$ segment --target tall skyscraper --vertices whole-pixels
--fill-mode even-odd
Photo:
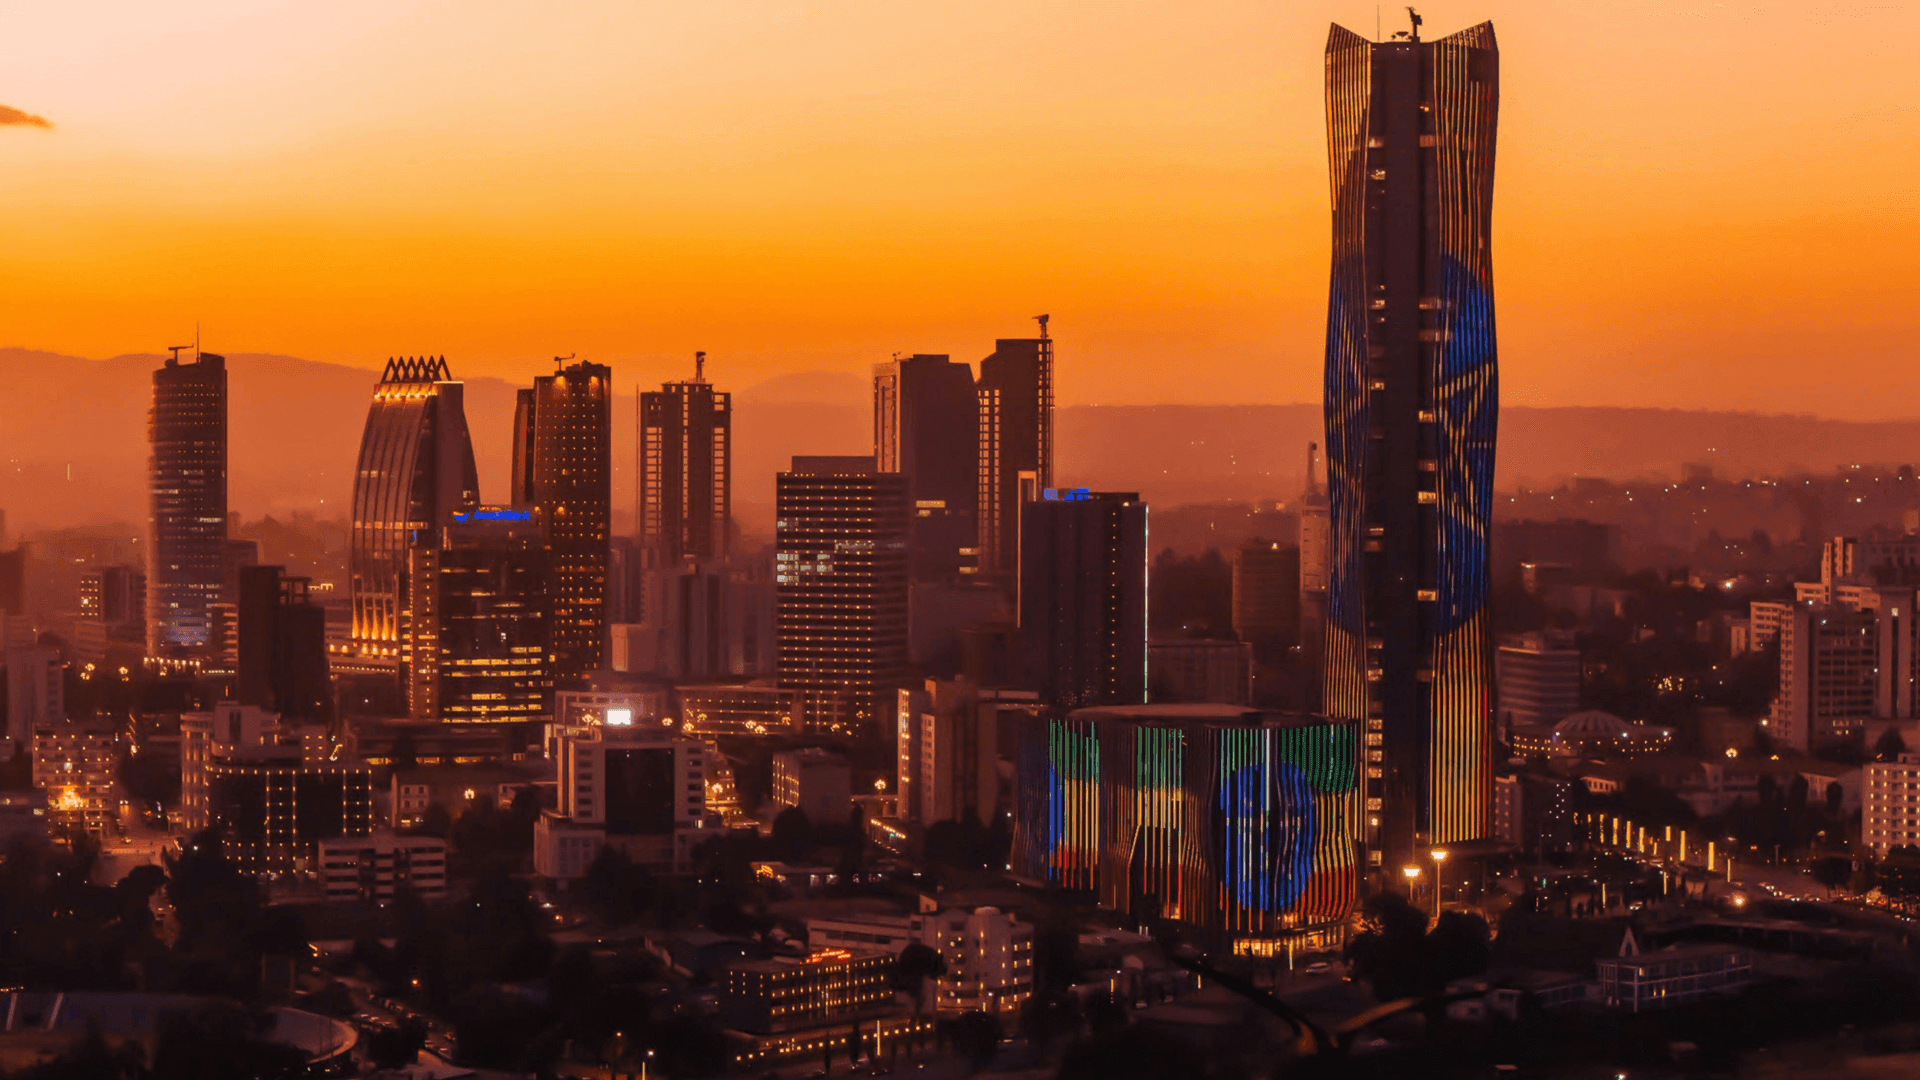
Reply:
[[[1042,335],[1036,339],[1000,339],[993,354],[982,360],[977,385],[977,496],[979,571],[1009,580],[1018,574],[1020,504],[1052,486],[1054,409],[1053,398],[1053,347],[1047,332],[1048,316],[1037,317]]]
[[[807,727],[856,735],[882,734],[881,724],[892,721],[896,689],[904,678],[908,662],[908,500],[906,479],[899,474],[878,472],[871,457],[794,457],[791,470],[777,475],[775,591],[776,668],[780,687],[799,692]]]
[[[285,575],[283,566],[250,566],[240,570],[236,639],[236,699],[239,703],[267,708],[287,719],[322,720],[331,692],[325,634],[325,611],[309,597],[310,578]]]
[[[612,372],[609,366],[582,361],[536,379],[533,388],[519,391],[514,430],[512,493],[514,506],[536,508],[547,529],[552,568],[551,619],[555,687],[578,686],[603,665],[606,657],[606,605],[610,540]]]
[[[664,383],[660,391],[640,394],[640,461],[639,534],[658,565],[677,562],[684,557],[723,558],[730,552],[731,394],[717,391],[704,376],[704,352],[696,353],[696,373],[691,380]]]
[[[410,676],[408,686],[409,710],[414,719],[464,723],[533,723],[552,712],[549,627],[550,574],[545,533],[532,511],[489,507],[454,513],[432,541],[412,548],[411,576],[414,587]]]
[[[1023,508],[1018,604],[1022,658],[1031,666],[1031,681],[1044,700],[1062,709],[1096,705],[1139,705],[1147,700],[1147,508],[1137,494],[1051,489]]]
[[[196,351],[194,362],[180,363],[177,350],[153,375],[153,394],[149,425],[151,521],[148,555],[148,655],[159,660],[198,658],[211,644],[210,606],[223,599],[227,516],[227,387],[224,357]]]
[[[1411,33],[1377,44],[1336,25],[1330,31],[1326,60],[1333,231],[1326,370],[1330,544],[1325,710],[1335,717],[1365,722],[1368,847],[1373,872],[1394,877],[1430,847],[1486,836],[1491,794],[1491,674],[1487,616],[1488,538],[1497,415],[1496,357],[1490,252],[1490,220],[1498,91],[1498,54],[1490,22],[1436,41],[1422,41],[1417,16]]]
[[[417,542],[427,542],[454,511],[472,508],[478,501],[478,482],[464,410],[464,384],[453,380],[444,357],[388,359],[370,405],[355,476],[349,558],[351,586],[353,663],[400,675],[408,632],[410,548]]]
[[[905,475],[913,508],[910,532],[912,579],[916,582],[949,582],[976,568],[978,536],[977,512],[980,484],[978,442],[979,408],[971,368],[944,355],[916,355],[874,366],[875,455],[879,471]]]

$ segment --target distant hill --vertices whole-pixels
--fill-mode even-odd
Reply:
[[[1901,463],[1920,456],[1920,421],[1855,423],[1809,417],[1650,409],[1513,407],[1502,412],[1498,482],[1542,484],[1573,475],[1631,478],[1677,476],[1681,463],[1706,463],[1728,477],[1827,470],[1850,463]],[[90,360],[17,349],[0,349],[0,506],[12,528],[143,519],[147,413],[153,355]],[[1216,406],[1079,406],[1060,410],[1056,478],[1063,485],[1139,491],[1157,505],[1290,497],[1301,486],[1307,441],[1320,441],[1321,415],[1318,405],[1224,405]],[[374,371],[287,357],[229,353],[231,506],[249,517],[298,510],[343,517]],[[771,526],[772,476],[795,453],[863,453],[871,449],[871,405],[866,380],[844,372],[808,372],[736,389],[736,511],[746,529],[765,533]],[[485,498],[504,499],[514,387],[497,378],[467,379],[467,408]],[[615,505],[624,518],[633,503],[634,401],[628,394],[615,399]]]

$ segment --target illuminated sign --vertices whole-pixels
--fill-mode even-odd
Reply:
[[[609,726],[631,726],[633,722],[632,709],[622,707],[620,708],[610,708],[606,710],[604,723]]]
[[[1090,500],[1090,489],[1083,488],[1069,489],[1058,489],[1048,488],[1043,493],[1043,501],[1066,501],[1070,502]]]
[[[452,518],[457,523],[480,522],[527,522],[532,520],[532,512],[499,508],[482,508],[466,512],[454,512]]]

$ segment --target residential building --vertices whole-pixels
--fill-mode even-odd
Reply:
[[[115,794],[116,770],[121,752],[116,730],[110,725],[95,723],[75,723],[63,721],[34,727],[31,737],[33,787],[45,794],[48,826],[54,829],[76,828],[95,834],[104,833],[118,812]]]
[[[1029,671],[1029,683],[1047,701],[1065,709],[1098,704],[1141,704],[1147,700],[1147,507],[1136,494],[1047,489],[1040,500],[1023,504],[1019,559],[1019,616],[1021,648]]]
[[[664,382],[661,390],[640,395],[639,536],[655,566],[671,566],[688,557],[725,560],[731,551],[731,394],[716,390],[704,375],[705,352],[696,353],[696,370],[692,380]]]
[[[227,516],[227,383],[224,357],[196,350],[193,362],[180,363],[177,352],[154,372],[150,423],[149,489],[151,505],[147,566],[147,647],[150,658],[167,663],[197,661],[213,642],[209,606],[224,599]]]
[[[1488,548],[1498,404],[1491,265],[1491,212],[1499,63],[1493,28],[1488,22],[1438,40],[1421,40],[1417,21],[1410,36],[1375,42],[1335,25],[1328,38],[1326,68],[1333,221],[1325,386],[1331,517],[1324,710],[1333,717],[1364,726],[1368,864],[1383,882],[1429,847],[1483,838],[1489,833],[1493,746]]]
[[[1645,953],[1636,950],[1596,961],[1601,999],[1606,1005],[1636,1013],[1645,1009],[1682,1007],[1708,997],[1736,993],[1753,981],[1751,952],[1743,947],[1719,943],[1702,943],[1672,947]]]
[[[1494,838],[1529,856],[1571,850],[1575,843],[1574,818],[1574,781],[1563,777],[1522,772],[1496,776],[1493,802]]]
[[[1021,505],[1053,485],[1054,434],[1053,343],[1048,333],[1048,316],[1037,316],[1041,335],[1035,339],[1000,339],[994,353],[981,361],[976,385],[978,466],[977,493],[979,572],[1009,583],[1019,575]]]
[[[772,758],[771,799],[777,808],[798,808],[813,823],[845,821],[852,806],[851,773],[846,757],[823,749],[807,748],[776,753]]]
[[[1790,602],[1760,601],[1749,601],[1749,612],[1747,642],[1749,651],[1757,653],[1765,651],[1778,637],[1782,623],[1789,618],[1794,605]]]
[[[328,839],[319,842],[319,863],[327,900],[390,902],[401,888],[427,900],[444,899],[447,894],[447,841],[435,837],[378,833],[362,837]]]
[[[1878,857],[1884,857],[1891,849],[1920,845],[1920,753],[1909,753],[1889,762],[1869,762],[1863,766],[1861,843]]]
[[[389,358],[375,388],[365,424],[353,486],[348,565],[351,595],[351,624],[348,654],[337,657],[350,671],[387,674],[398,697],[409,634],[411,548],[417,536],[431,537],[454,512],[472,509],[478,502],[478,482],[464,408],[464,384],[453,380],[444,357]]]
[[[1878,617],[1875,610],[1814,601],[1795,604],[1779,630],[1780,658],[1779,690],[1767,722],[1767,733],[1776,746],[1805,752],[1813,747],[1848,741],[1857,737],[1866,721],[1875,716],[1880,644],[1877,639]]]
[[[939,953],[948,971],[928,987],[933,1011],[946,1016],[978,1011],[997,1016],[1007,1028],[1017,1027],[1020,1008],[1030,998],[1033,988],[1033,926],[994,907],[963,908],[929,911],[924,909],[912,915],[857,915],[845,917],[808,917],[807,924],[808,943],[815,948],[883,951],[897,958],[908,944],[923,944]]]
[[[518,391],[513,444],[512,502],[516,507],[536,509],[546,529],[551,570],[549,591],[552,677],[556,687],[578,687],[605,664],[611,501],[611,422],[612,372],[608,366],[582,361],[535,379],[533,388]]]
[[[795,457],[790,471],[778,474],[776,482],[775,629],[778,685],[799,692],[805,725],[814,730],[843,734],[875,733],[890,715],[894,689],[904,680],[908,656],[908,500],[906,479],[898,473],[879,473],[870,457]]]
[[[803,957],[785,957],[737,962],[720,971],[718,980],[723,1011],[732,1026],[749,1033],[762,1034],[814,1028],[845,1021],[882,1015],[893,1009],[892,971],[894,957],[884,952],[816,948]]]
[[[1254,647],[1250,642],[1221,639],[1162,639],[1150,641],[1148,649],[1148,691],[1150,700],[1158,702],[1205,702],[1244,705],[1252,704]]]
[[[371,770],[366,764],[336,755],[324,728],[284,726],[277,715],[257,707],[222,701],[208,712],[183,715],[181,720],[182,820],[187,830],[220,829],[227,859],[254,873],[312,868],[321,840],[369,835],[372,825]]]
[[[918,354],[874,366],[875,455],[877,471],[904,475],[913,510],[909,528],[909,574],[914,583],[950,583],[978,569],[980,474],[979,436],[980,410],[970,366],[943,355]]]

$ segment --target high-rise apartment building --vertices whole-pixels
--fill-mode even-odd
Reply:
[[[1883,859],[1891,849],[1920,845],[1920,754],[1901,754],[1894,762],[1867,762],[1862,768],[1862,844]]]
[[[1147,701],[1147,508],[1137,494],[1048,489],[1041,500],[1023,505],[1018,602],[1021,651],[1029,672],[1029,683],[1045,700],[1063,709],[1102,704],[1137,705]]]
[[[977,504],[980,496],[979,409],[971,368],[944,355],[918,354],[874,366],[875,453],[878,470],[905,475],[913,508],[910,532],[912,579],[916,582],[949,582],[978,568]]]
[[[716,390],[704,375],[705,352],[696,353],[696,373],[691,380],[664,383],[660,391],[640,394],[639,535],[658,565],[670,564],[688,556],[706,559],[727,557],[731,546],[731,394]]]
[[[464,384],[453,380],[444,357],[389,359],[375,388],[363,434],[353,491],[353,513],[349,552],[352,616],[350,664],[400,676],[408,633],[410,549],[418,539],[430,538],[454,511],[471,509],[478,501],[478,482],[464,408]]]
[[[610,367],[582,361],[536,379],[533,388],[519,391],[515,418],[512,489],[514,506],[537,508],[547,531],[552,570],[551,594],[552,673],[556,686],[578,686],[605,663],[611,499],[611,415],[612,373]]]
[[[850,734],[877,734],[893,714],[894,694],[908,663],[908,488],[902,474],[878,472],[871,457],[797,457],[776,481],[775,630],[779,686],[799,692],[807,727]]]
[[[1333,232],[1325,386],[1330,518],[1325,711],[1365,726],[1366,839],[1375,874],[1394,878],[1429,846],[1481,838],[1488,832],[1492,777],[1491,668],[1486,601],[1497,407],[1496,358],[1490,248],[1499,55],[1490,22],[1435,41],[1420,40],[1417,20],[1410,36],[1377,43],[1334,25],[1327,45],[1326,70]]]
[[[414,719],[461,723],[515,723],[531,725],[547,717],[552,707],[549,630],[550,576],[545,531],[530,510],[486,507],[453,513],[432,542],[417,544],[412,551],[411,575],[414,582],[408,688],[409,710]]]
[[[147,642],[149,656],[159,661],[198,659],[212,643],[210,606],[223,600],[227,521],[227,383],[224,357],[198,351],[193,362],[181,363],[177,354],[154,372],[150,427],[149,485],[151,509],[147,572],[148,587]]]
[[[284,871],[313,865],[320,840],[369,835],[372,822],[371,771],[363,762],[333,757],[322,729],[283,727],[275,714],[257,707],[222,701],[208,712],[183,715],[181,722],[182,818],[188,830],[220,829],[228,859],[252,872]]]
[[[1780,658],[1779,687],[1767,725],[1768,736],[1780,747],[1804,751],[1856,738],[1867,720],[1874,718],[1879,676],[1878,615],[1872,608],[1814,602],[1797,602],[1779,629]]]
[[[241,570],[237,613],[235,697],[240,703],[268,708],[290,720],[319,720],[325,717],[331,694],[325,632],[325,610],[309,597],[310,578],[286,575],[281,566],[254,566]]]
[[[1020,505],[1053,485],[1054,421],[1053,384],[1053,344],[1047,332],[1048,317],[1039,315],[1040,338],[997,340],[995,352],[981,361],[977,389],[977,495],[979,571],[1008,581],[1019,574]]]

